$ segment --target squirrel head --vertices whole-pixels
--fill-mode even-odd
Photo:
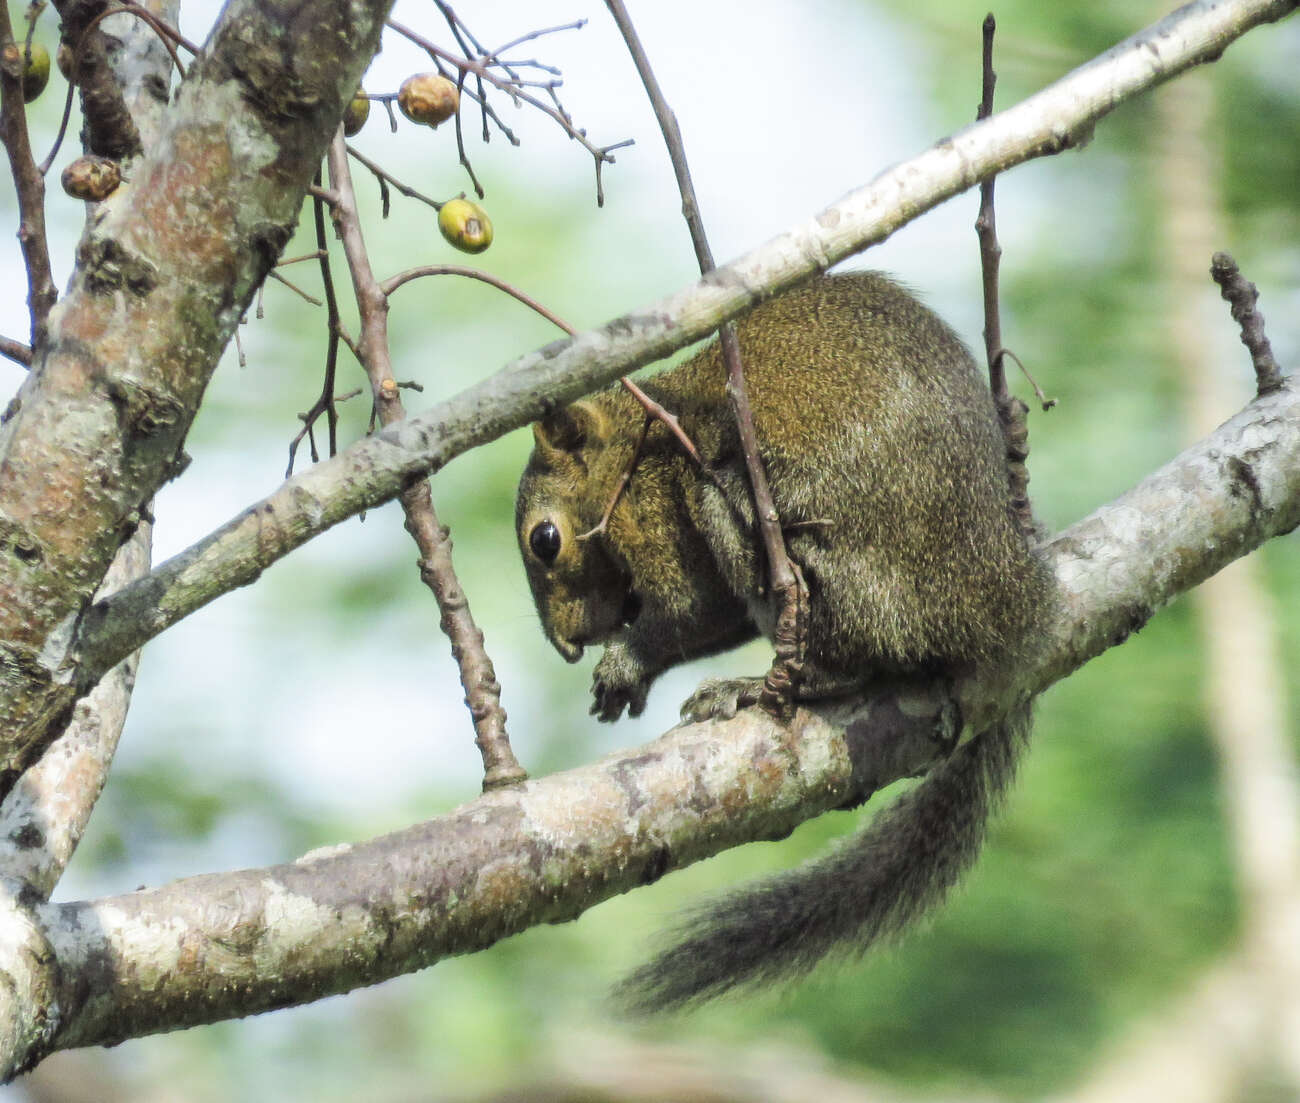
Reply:
[[[550,414],[534,425],[535,448],[520,482],[516,510],[517,537],[531,590],[546,635],[567,662],[577,662],[587,644],[605,642],[635,615],[629,573],[611,552],[603,534],[595,532],[618,474],[610,453],[621,456],[623,450],[607,448],[612,429],[607,413],[592,401],[580,401]]]

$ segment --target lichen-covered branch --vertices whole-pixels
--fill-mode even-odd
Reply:
[[[971,127],[891,169],[827,209],[690,286],[642,310],[525,355],[454,398],[404,420],[293,479],[111,601],[88,611],[81,630],[82,673],[89,682],[116,660],[222,593],[254,581],[264,568],[333,525],[395,496],[412,480],[437,469],[456,456],[708,334],[768,296],[887,237],[905,223],[992,172],[1068,147],[1116,105],[1189,67],[1216,56],[1249,28],[1293,11],[1297,0],[1250,0],[1218,5],[1205,0],[1189,5],[1020,104]]]
[[[107,777],[130,704],[139,657],[138,651],[109,671],[92,692],[78,702],[71,721],[34,765],[25,771],[0,806],[0,869],[8,883],[21,886],[25,896],[48,899],[78,844]],[[152,29],[133,19],[122,26],[111,59],[120,85],[133,91],[125,98],[141,139],[151,148],[159,133],[166,100],[149,89],[166,88],[172,62],[166,50],[150,48],[156,37]],[[142,520],[129,540],[121,546],[99,590],[102,596],[149,573],[152,525]],[[147,0],[151,14],[174,22],[180,0]]]
[[[1300,396],[1288,386],[1262,398],[1129,493],[1063,533],[1047,547],[1061,590],[1045,649],[1012,685],[958,684],[953,702],[942,685],[887,687],[867,700],[799,711],[788,729],[754,708],[733,719],[677,728],[647,746],[555,776],[486,795],[441,818],[355,846],[342,846],[268,869],[202,876],[119,897],[35,908],[36,931],[51,947],[47,969],[33,972],[31,999],[57,983],[58,1028],[45,1043],[54,1048],[93,1044],[304,1002],[479,949],[534,924],[572,918],[596,903],[741,842],[782,836],[804,819],[858,800],[950,752],[962,728],[977,731],[1014,700],[1042,689],[1127,636],[1158,607],[1264,540],[1300,524]]]
[[[313,171],[378,39],[388,0],[338,4],[233,0],[179,90],[156,148],[136,166],[129,185],[81,244],[71,289],[52,316],[48,340],[0,430],[0,796],[61,728],[76,698],[73,657],[66,650],[74,626],[132,524],[132,516],[168,477],[215,364],[257,286],[289,237]]]

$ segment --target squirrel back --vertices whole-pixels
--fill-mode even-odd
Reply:
[[[953,332],[908,292],[876,272],[814,278],[758,307],[737,326],[758,442],[791,554],[810,590],[803,698],[850,691],[882,672],[955,674],[1013,664],[1035,642],[1050,589],[1049,575],[1028,548],[1010,508],[1003,439],[992,400],[973,359]],[[705,462],[702,471],[661,423],[653,423],[637,449],[646,414],[623,388],[608,388],[542,419],[516,503],[520,545],[544,630],[565,659],[576,661],[590,642],[606,647],[594,675],[592,712],[606,720],[640,712],[651,684],[663,669],[773,631],[765,561],[716,341],[681,364],[644,380],[644,390],[675,415]],[[864,943],[907,922],[951,885],[976,854],[988,808],[1005,785],[1028,727],[1028,709],[962,747],[855,842],[823,862],[741,895],[687,928],[686,941],[631,977],[630,1002],[653,1007],[681,1003],[808,964],[841,940]],[[704,686],[682,709],[688,716],[727,715],[756,699],[760,678]],[[602,518],[628,468],[632,477],[602,527]]]

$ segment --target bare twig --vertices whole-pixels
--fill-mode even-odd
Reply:
[[[575,331],[573,327],[529,295],[498,277],[483,270],[457,265],[427,265],[404,271],[382,282],[379,287],[386,297],[405,284],[419,278],[442,275],[453,275],[478,280],[499,289],[536,312],[566,333],[572,335]]]
[[[32,356],[32,349],[24,344],[8,337],[0,336],[0,354],[9,359],[26,367],[30,367]]]
[[[1210,271],[1212,277],[1220,287],[1222,298],[1230,304],[1232,317],[1240,326],[1242,342],[1250,353],[1257,379],[1257,393],[1263,395],[1283,386],[1281,370],[1274,356],[1264,329],[1264,318],[1256,308],[1259,293],[1255,284],[1246,280],[1232,257],[1225,252],[1217,252],[1213,256]]]
[[[996,174],[989,174],[980,183],[981,204],[975,225],[980,247],[985,325],[984,336],[991,391],[1003,433],[1010,500],[1021,530],[1027,539],[1036,531],[1028,491],[1028,405],[1009,392],[1003,359],[1009,354],[1002,344],[999,298],[999,273],[1002,250],[997,236],[994,198]],[[982,24],[982,96],[976,117],[977,123],[992,115],[996,75],[993,66],[993,43],[996,27],[994,16],[989,12]]]
[[[787,553],[781,525],[758,449],[758,443],[746,389],[739,347],[733,326],[728,322],[719,329],[719,339],[727,374],[727,392],[733,408],[755,504],[756,514],[768,563],[771,598],[776,603],[777,619],[773,639],[776,655],[765,680],[760,704],[780,716],[790,712],[794,691],[801,676],[806,640],[805,630],[807,594],[800,572]],[[708,274],[715,266],[699,212],[678,123],[661,90],[622,0],[605,1],[623,36],[654,109],[671,158],[682,199],[682,211],[689,227],[701,273]]]
[[[272,268],[267,274],[267,278],[275,280],[299,296],[311,305],[319,307],[323,305],[322,300],[312,295],[282,275]],[[259,297],[258,310],[258,317],[261,318],[261,302]]]
[[[326,415],[329,438],[329,455],[335,455],[337,448],[337,399],[335,393],[338,345],[343,334],[330,264],[324,217],[325,200],[318,195],[313,195],[313,218],[317,245],[316,254],[319,261],[327,311],[327,347],[324,377],[320,394],[310,409],[300,416],[303,426],[290,443],[286,479],[292,475],[297,449],[304,437],[308,439],[312,462],[320,460],[314,435],[314,424],[322,414]],[[319,191],[320,173],[318,171],[312,192]]]
[[[999,305],[999,269],[1002,252],[997,236],[994,197],[996,174],[991,174],[980,183],[980,210],[975,224],[979,240],[983,281],[984,335],[991,391],[1000,411],[1009,402],[1009,396],[1003,363]],[[993,40],[996,26],[993,14],[989,13],[984,19],[982,27],[982,97],[976,115],[977,121],[982,121],[992,114],[996,76],[992,62]]]
[[[405,184],[349,144],[346,148],[348,153],[377,177],[382,184],[390,185],[404,195],[422,202],[436,210],[440,208],[442,204]]]
[[[29,291],[28,300],[31,328],[30,344],[34,355],[39,355],[45,341],[47,317],[58,296],[53,281],[47,242],[44,209],[44,181],[33,160],[27,127],[22,86],[23,60],[14,40],[7,5],[0,5],[0,49],[5,53],[0,68],[0,140],[4,143],[17,193],[20,216],[18,235],[28,276]]]
[[[41,163],[38,169],[42,177],[48,174],[60,149],[67,132],[76,85],[74,80],[70,80],[67,87],[62,115],[55,139],[48,155]]]
[[[494,669],[485,649],[483,635],[474,620],[452,564],[450,533],[437,519],[427,478],[421,478],[399,496],[406,515],[406,526],[420,549],[420,576],[433,592],[441,614],[441,627],[450,639],[472,717],[485,772],[483,786],[485,790],[520,783],[528,777],[511,750]],[[340,131],[329,148],[327,160],[331,185],[340,198],[333,211],[352,278],[361,317],[360,360],[370,378],[378,418],[386,426],[406,418],[398,386],[392,371],[387,332],[387,294],[373,275],[363,239],[345,147]]]
[[[479,103],[484,113],[484,141],[487,135],[487,119],[491,118],[510,142],[517,146],[518,140],[513,133],[496,115],[487,102],[486,94],[481,91],[484,81],[510,97],[516,104],[524,103],[540,111],[560,125],[568,136],[579,143],[594,158],[597,180],[597,204],[603,206],[603,193],[601,185],[601,169],[603,164],[616,162],[611,151],[632,144],[631,138],[602,148],[589,140],[584,130],[575,126],[571,118],[555,100],[553,84],[547,84],[553,103],[548,104],[524,90],[522,85],[510,72],[503,76],[492,71],[494,55],[483,52],[481,46],[474,44],[479,53],[478,58],[459,57],[437,45],[403,24],[391,19],[386,23],[393,30],[426,51],[436,64],[444,63],[457,69],[462,74],[471,73],[478,79],[480,92],[476,94],[467,90],[465,94]],[[463,29],[446,5],[439,4],[450,22],[454,21]]]

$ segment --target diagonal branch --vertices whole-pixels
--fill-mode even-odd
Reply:
[[[221,594],[254,581],[267,566],[335,524],[396,496],[411,480],[437,470],[458,455],[539,417],[553,408],[709,334],[762,299],[885,238],[912,219],[993,172],[1070,147],[1116,105],[1191,67],[1218,56],[1231,41],[1259,23],[1280,18],[1296,8],[1296,0],[1246,0],[1232,5],[1199,0],[1126,41],[1027,100],[966,129],[892,169],[815,216],[679,292],[638,311],[522,356],[479,384],[358,444],[295,478],[153,572],[150,577],[86,612],[80,637],[85,685],[132,650]]]
[[[156,150],[136,165],[131,188],[114,202],[79,246],[79,267],[0,436],[0,796],[60,730],[77,696],[67,646],[77,619],[103,578],[131,517],[168,477],[212,371],[251,297],[288,238],[323,147],[377,42],[389,1],[306,5],[288,0],[232,0],[179,92]]]
[[[1044,649],[1011,685],[958,684],[955,705],[942,685],[890,686],[862,701],[799,710],[788,728],[753,708],[729,720],[679,727],[644,747],[563,774],[488,794],[441,818],[364,843],[312,853],[295,863],[184,880],[124,896],[37,908],[33,938],[51,948],[49,970],[21,983],[38,1000],[41,984],[56,983],[60,1023],[52,1048],[97,1044],[310,1000],[427,966],[442,957],[477,950],[533,924],[571,919],[596,903],[740,842],[782,836],[804,819],[864,798],[897,778],[916,773],[952,750],[961,729],[978,730],[1013,700],[1038,692],[1138,629],[1154,610],[1264,540],[1300,525],[1300,394],[1288,386],[1263,397],[1117,501],[1063,532],[1048,548],[1061,592]]]

